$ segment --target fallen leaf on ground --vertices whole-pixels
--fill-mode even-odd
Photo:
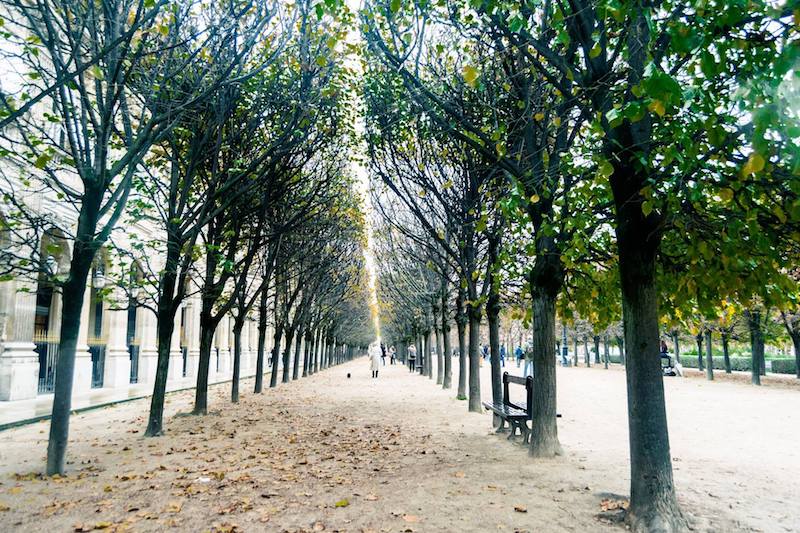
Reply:
[[[527,513],[527,508],[523,506],[519,506],[519,505],[514,507],[514,511],[516,512],[523,513]]]
[[[419,517],[415,515],[403,515],[403,520],[410,523],[414,523],[419,522]]]
[[[605,512],[608,511],[622,509],[627,510],[629,506],[629,500],[619,500],[603,499],[600,503],[601,511]]]
[[[345,499],[340,500],[335,503],[335,507],[339,508],[341,507],[345,507],[349,505],[349,500],[345,498]]]

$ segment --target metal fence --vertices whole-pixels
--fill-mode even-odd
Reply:
[[[39,361],[38,388],[38,393],[50,393],[54,391],[56,368],[59,350],[59,340],[42,336],[34,336],[34,342]]]

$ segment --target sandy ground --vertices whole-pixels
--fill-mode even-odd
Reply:
[[[620,531],[624,527],[607,520],[612,513],[601,513],[601,500],[625,498],[629,485],[628,446],[624,373],[618,369],[559,368],[559,433],[566,455],[552,460],[531,461],[522,447],[492,432],[490,415],[468,414],[465,403],[424,377],[409,374],[403,366],[388,366],[373,381],[365,358],[256,396],[247,392],[238,406],[227,403],[228,386],[212,388],[212,413],[205,417],[179,416],[189,408],[193,394],[184,391],[168,397],[168,434],[155,440],[142,437],[148,401],[141,400],[73,416],[68,477],[61,479],[41,480],[48,427],[46,421],[0,433],[0,531],[86,531],[94,529],[125,531]],[[698,379],[669,378],[665,380],[676,481],[680,502],[697,531],[800,531],[800,393],[795,390]],[[483,369],[484,396],[490,396],[487,364]]]

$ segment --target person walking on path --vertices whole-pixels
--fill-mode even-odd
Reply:
[[[372,378],[378,378],[378,372],[380,367],[381,353],[379,348],[375,347],[370,349],[370,362],[372,374]]]
[[[505,367],[505,362],[506,350],[505,345],[501,345],[499,351],[500,357],[501,367]]]
[[[396,351],[394,346],[391,346],[389,350],[390,356],[390,364],[393,365],[395,364],[396,356]]]
[[[381,361],[383,366],[387,365],[386,364],[386,349],[385,345],[382,343],[380,344],[381,354]]]
[[[410,344],[407,349],[408,361],[411,373],[415,371],[416,358],[417,352],[415,345]]]
[[[533,352],[532,347],[528,347],[524,355],[525,359],[524,371],[523,372],[523,377],[532,376],[533,374]]]
[[[523,358],[524,353],[521,346],[517,346],[515,350],[515,354],[517,363],[517,368],[521,367],[520,366],[521,361]]]

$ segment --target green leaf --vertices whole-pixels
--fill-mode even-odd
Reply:
[[[345,498],[345,499],[340,500],[335,503],[335,507],[338,508],[345,507],[349,506],[349,500]]]
[[[400,10],[401,6],[401,1],[403,0],[391,0],[390,7],[390,9],[392,13],[396,13]]]
[[[651,202],[649,201],[646,201],[642,202],[642,212],[645,216],[649,216],[649,215],[653,210],[653,206]]]
[[[34,162],[34,166],[39,169],[44,169],[52,158],[49,154],[43,153],[38,156]]]

